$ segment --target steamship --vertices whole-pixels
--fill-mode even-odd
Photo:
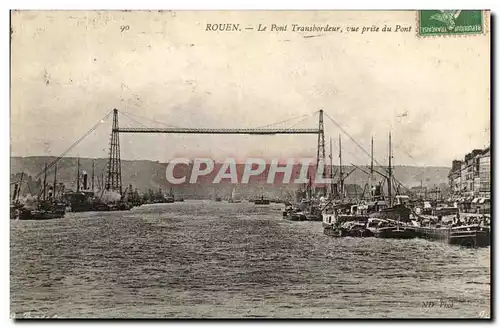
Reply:
[[[99,197],[94,190],[94,163],[92,166],[92,171],[91,186],[89,186],[89,182],[88,175],[86,171],[80,174],[80,163],[78,159],[77,166],[77,172],[76,191],[69,191],[64,194],[64,199],[68,206],[69,211],[74,212],[105,211],[109,211],[130,210],[132,206],[123,200],[122,196],[118,194],[112,195],[108,195],[110,199],[107,201],[103,201],[104,187],[101,192]]]

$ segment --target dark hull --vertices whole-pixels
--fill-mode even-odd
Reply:
[[[326,227],[323,229],[325,235],[333,237],[357,237],[359,238],[372,237],[374,236],[373,232],[367,229],[350,229]]]
[[[323,231],[325,235],[332,237],[342,237],[346,236],[344,230],[340,228],[337,228],[325,227]]]
[[[405,227],[389,227],[387,228],[382,228],[374,232],[375,237],[379,238],[400,239],[412,239],[418,237],[418,233],[413,228]]]
[[[320,213],[319,215],[307,215],[307,220],[310,221],[322,221],[322,217]]]
[[[156,200],[151,203],[153,203],[158,204],[169,203],[173,203],[176,201],[173,199],[165,199],[163,200]]]
[[[24,205],[19,204],[11,205],[11,219],[26,220],[47,220],[61,218],[65,217],[65,205],[62,203],[51,203],[43,202],[35,209],[24,208]]]
[[[20,218],[23,220],[47,220],[54,219],[63,218],[65,214],[63,213],[49,212],[39,211],[41,212],[36,211],[34,213],[33,211],[29,217],[30,218]]]
[[[449,228],[420,227],[416,227],[415,230],[418,234],[420,238],[444,242],[453,245],[458,245],[468,247],[485,247],[490,246],[490,228],[478,225],[472,225],[468,226],[464,226]]]
[[[119,204],[79,204],[75,206],[71,206],[71,212],[91,212],[112,211],[120,211],[129,210],[133,207],[132,206],[126,203],[123,203]]]
[[[254,200],[254,204],[257,205],[269,205],[270,203],[270,201],[268,200]]]
[[[16,219],[23,220],[48,220],[62,218],[66,215],[65,214],[64,212],[43,211],[33,210],[23,210]]]
[[[304,214],[298,213],[287,212],[283,212],[283,218],[292,221],[306,221],[307,219],[307,218]]]
[[[404,221],[404,222],[408,221],[410,216],[411,210],[408,208],[402,205],[395,205],[395,206],[388,208],[382,210],[371,214],[370,213],[370,217],[376,218],[393,220],[398,221]]]
[[[372,237],[374,236],[373,232],[367,229],[351,229],[353,230],[346,231],[346,236],[353,237]]]

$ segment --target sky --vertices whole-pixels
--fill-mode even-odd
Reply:
[[[373,135],[375,159],[382,164],[387,164],[389,130],[392,134],[394,165],[451,166],[452,159],[460,159],[474,148],[489,146],[490,110],[490,35],[421,38],[416,35],[416,11],[253,12],[87,11],[25,11],[12,13],[11,70],[11,156],[59,155],[114,108],[119,109],[120,127],[162,127],[166,124],[182,127],[245,128],[266,126],[273,123],[297,118],[274,127],[316,128],[318,124],[318,110],[325,110],[325,134],[327,154],[331,137],[334,162],[338,161],[338,139],[341,134],[343,163],[368,164],[370,159],[349,137],[368,150]],[[207,156],[221,161],[228,157],[243,159],[250,157],[279,158],[316,157],[317,135],[246,136],[238,135],[122,134],[120,138],[122,159],[145,159],[166,162],[176,157],[194,157]],[[67,156],[104,157],[108,154],[111,122],[109,117]],[[332,32],[292,32],[292,24],[341,26],[344,30],[349,26],[412,26],[411,32],[336,33]],[[222,32],[206,31],[206,24],[239,23],[242,31]],[[257,25],[288,25],[287,32],[257,31]]]

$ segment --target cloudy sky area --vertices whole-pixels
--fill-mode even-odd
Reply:
[[[375,158],[386,164],[388,132],[392,130],[395,165],[450,165],[453,159],[461,158],[472,149],[489,145],[489,62],[489,36],[418,38],[415,31],[416,12],[68,12],[31,12],[12,13],[12,69],[11,152],[12,156],[59,155],[114,107],[130,115],[120,115],[120,126],[142,127],[134,119],[147,126],[158,127],[163,126],[147,119],[182,127],[257,127],[296,117],[302,118],[275,127],[289,127],[305,118],[296,128],[312,128],[317,126],[317,110],[322,109],[368,150],[372,134],[375,139]],[[209,156],[219,160],[231,157],[263,156],[267,158],[315,157],[317,137],[313,135],[246,136],[234,135],[128,135],[121,135],[121,158],[167,161],[175,157]],[[411,33],[291,33],[291,24],[357,26],[412,25]],[[107,157],[111,123],[110,118],[67,156]],[[325,116],[326,141],[333,137],[335,161],[338,150],[338,134],[342,133],[344,162],[367,164],[370,159],[329,120]],[[206,32],[206,23],[240,23],[242,32]],[[248,26],[256,27],[260,24],[288,24],[288,32],[259,32],[243,29]]]

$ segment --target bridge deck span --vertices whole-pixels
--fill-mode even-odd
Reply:
[[[175,134],[173,133],[182,134],[236,134],[259,135],[291,134],[319,134],[321,130],[315,129],[258,129],[244,128],[240,129],[230,128],[217,129],[211,128],[120,128],[116,129],[113,129],[113,132],[126,133],[160,133]]]

